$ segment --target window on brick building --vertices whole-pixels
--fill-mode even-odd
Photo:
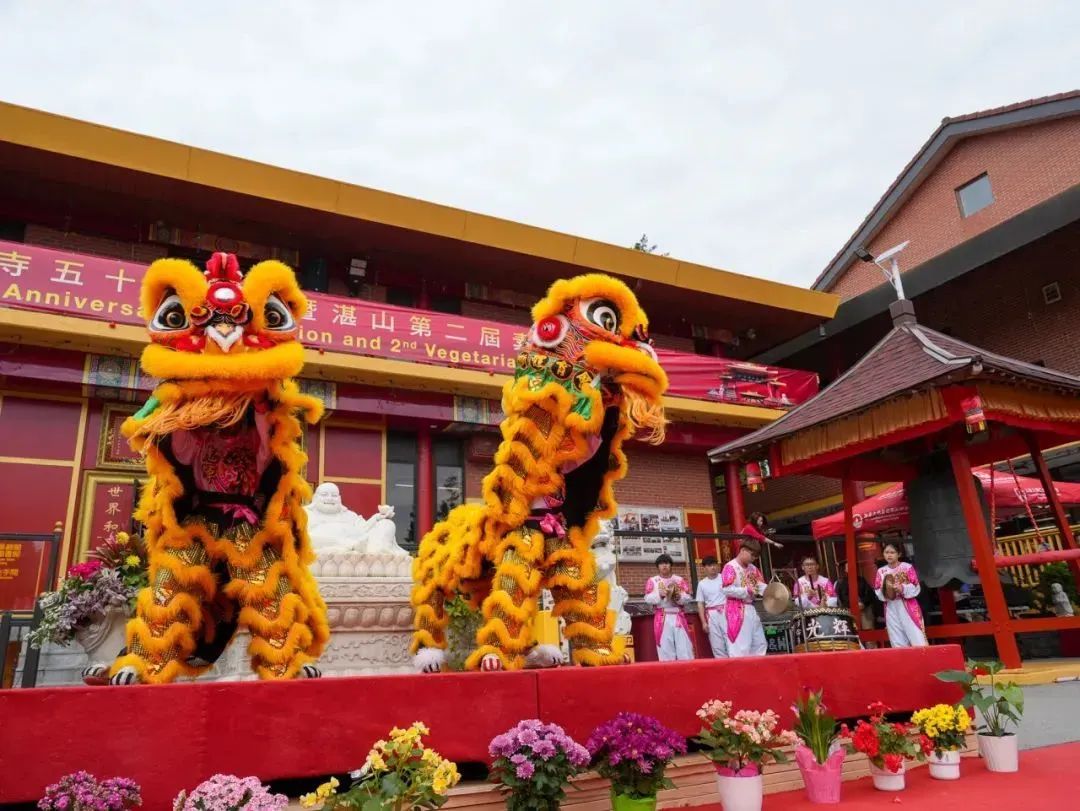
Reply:
[[[990,180],[987,174],[983,174],[956,189],[958,204],[963,217],[968,217],[988,206],[994,201]]]

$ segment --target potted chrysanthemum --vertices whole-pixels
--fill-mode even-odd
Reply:
[[[489,752],[492,758],[492,776],[506,794],[507,811],[556,811],[565,797],[565,788],[571,778],[587,769],[590,759],[588,750],[575,741],[560,726],[531,719],[522,721],[508,731],[493,738],[489,745]]]
[[[655,809],[658,791],[675,785],[664,774],[676,754],[686,753],[686,740],[676,732],[665,727],[655,718],[634,713],[625,712],[598,726],[585,744],[592,758],[592,766],[600,776],[610,780],[612,785],[612,803],[614,810]]]
[[[801,695],[792,709],[796,717],[796,724],[793,729],[800,742],[796,745],[795,757],[803,779],[808,799],[814,804],[834,804],[840,801],[842,778],[842,769],[845,752],[839,740],[839,727],[835,717],[828,713],[820,690]]]
[[[866,754],[870,762],[871,774],[875,788],[884,791],[902,791],[905,787],[905,759],[923,760],[932,746],[924,735],[918,742],[913,736],[914,729],[911,725],[886,721],[885,715],[890,709],[879,701],[868,706],[870,721],[859,720],[853,732],[842,726],[842,734],[850,738],[852,751]]]
[[[93,775],[85,771],[80,771],[65,776],[55,783],[48,786],[43,797],[38,801],[37,808],[47,811],[125,811],[142,805],[140,786],[131,778],[115,777],[100,781]]]
[[[947,780],[960,779],[960,750],[964,744],[966,731],[971,727],[971,719],[968,710],[963,707],[946,704],[938,704],[928,708],[921,709],[912,715],[912,722],[931,743],[933,748],[928,757],[930,775],[936,779]]]
[[[774,711],[740,710],[732,714],[732,702],[713,700],[703,705],[696,713],[705,725],[695,740],[704,747],[703,754],[713,762],[717,773],[718,788],[725,811],[760,811],[763,799],[762,767],[770,762],[783,763],[788,760],[781,749],[798,742],[795,732],[779,729],[779,718]]]
[[[447,802],[449,789],[460,780],[456,765],[423,743],[422,736],[429,734],[428,728],[422,722],[414,722],[408,729],[393,728],[390,733],[390,741],[378,740],[370,751],[362,768],[352,773],[353,783],[348,790],[338,793],[339,781],[335,778],[321,785],[313,792],[300,798],[302,807],[339,811],[346,809],[384,809],[388,811],[409,811],[413,809],[437,809]]]

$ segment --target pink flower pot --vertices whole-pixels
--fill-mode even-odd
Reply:
[[[810,802],[816,804],[835,804],[840,802],[844,753],[841,748],[831,753],[824,764],[818,762],[809,748],[799,743],[795,751],[795,757],[804,781],[807,797]]]

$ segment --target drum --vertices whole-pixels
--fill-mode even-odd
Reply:
[[[858,635],[858,623],[847,610],[838,608],[818,608],[807,610],[795,615],[791,624],[793,633],[794,649],[796,653],[831,651],[858,650],[862,648]]]

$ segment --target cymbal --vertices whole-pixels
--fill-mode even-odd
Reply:
[[[763,607],[767,613],[774,616],[783,614],[787,610],[790,603],[790,590],[781,582],[777,580],[770,583],[766,588],[763,598]]]

